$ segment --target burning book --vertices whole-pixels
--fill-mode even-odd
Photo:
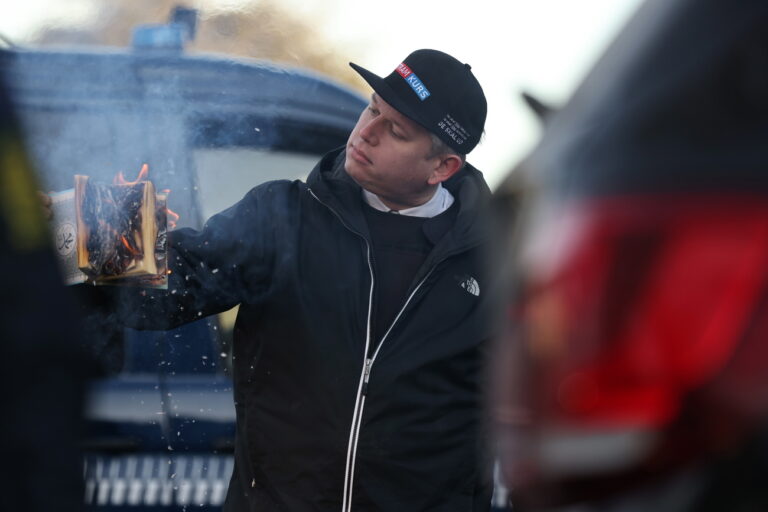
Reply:
[[[53,195],[54,227],[57,249],[62,259],[68,284],[87,282],[95,284],[122,284],[158,288],[167,287],[166,247],[168,220],[168,211],[166,207],[166,195],[156,193],[153,183],[140,178],[147,173],[144,167],[138,181],[109,184],[99,183],[86,176],[76,175],[74,189]]]

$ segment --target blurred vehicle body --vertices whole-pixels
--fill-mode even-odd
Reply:
[[[6,472],[0,486],[0,510],[22,510],[32,512],[55,510],[68,512],[82,509],[82,479],[80,475],[82,460],[79,449],[84,388],[89,371],[87,356],[81,348],[79,315],[70,290],[61,286],[62,277],[45,216],[37,196],[39,188],[34,171],[26,154],[5,87],[3,77],[0,72],[0,270],[0,401],[3,405],[3,417],[0,423],[0,456],[12,470]],[[45,314],[47,322],[38,321]]]
[[[0,70],[7,80],[15,111],[21,122],[26,143],[46,191],[72,188],[74,174],[85,174],[109,183],[120,170],[131,181],[143,163],[149,163],[150,177],[159,189],[170,189],[169,208],[180,215],[179,226],[199,227],[207,217],[239,200],[251,187],[270,179],[298,179],[307,174],[321,154],[344,143],[367,100],[321,76],[268,63],[184,53],[180,45],[152,45],[153,40],[167,43],[168,27],[143,28],[139,42],[133,49],[78,49],[44,50],[13,48],[0,50]],[[232,469],[234,417],[229,369],[232,314],[225,314],[166,332],[139,332],[109,324],[91,325],[93,348],[111,374],[92,383],[86,420],[85,502],[89,510],[145,510],[218,509],[223,502]]]
[[[768,493],[762,479],[768,464],[766,420],[768,416],[768,310],[768,143],[768,4],[760,1],[654,0],[645,3],[563,108],[549,118],[542,141],[497,191],[501,202],[522,206],[505,234],[512,241],[510,298],[504,319],[508,331],[497,347],[491,408],[504,480],[513,492],[514,510],[735,511],[768,509]]]

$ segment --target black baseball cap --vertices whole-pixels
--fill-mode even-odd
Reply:
[[[389,75],[382,78],[354,63],[349,63],[385,102],[435,135],[460,154],[467,154],[477,145],[483,132],[487,109],[487,103],[481,86],[471,71],[470,65],[462,63],[446,53],[430,49],[421,49],[413,52]]]

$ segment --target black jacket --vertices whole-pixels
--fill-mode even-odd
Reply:
[[[490,296],[482,250],[487,240],[487,226],[481,213],[489,191],[479,172],[469,165],[445,184],[461,204],[454,226],[439,240],[416,276],[402,311],[376,350],[369,336],[373,288],[376,278],[360,188],[345,173],[343,149],[325,155],[305,182],[272,181],[252,189],[239,203],[210,219],[201,231],[182,229],[171,233],[171,279],[168,292],[151,294],[143,299],[153,304],[126,312],[128,323],[141,328],[167,328],[241,305],[234,330],[234,391],[237,417],[236,462],[224,510],[294,511],[472,511],[489,509],[490,491],[486,465],[481,464],[480,405],[480,375],[490,324],[487,313]]]

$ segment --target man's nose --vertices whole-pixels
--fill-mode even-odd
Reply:
[[[375,118],[368,121],[368,123],[363,126],[360,132],[361,137],[370,145],[374,145],[378,144],[378,133],[379,127],[381,123],[379,123],[379,118]]]

